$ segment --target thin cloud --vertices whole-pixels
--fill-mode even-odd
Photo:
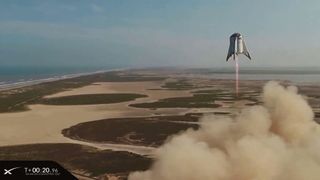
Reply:
[[[100,6],[96,4],[91,4],[91,8],[93,12],[98,13],[104,12],[104,9]]]

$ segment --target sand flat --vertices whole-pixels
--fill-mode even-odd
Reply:
[[[61,105],[57,106],[51,105],[31,105],[28,107],[32,110],[22,112],[8,113],[0,113],[0,146],[24,144],[37,143],[60,143],[69,142],[71,141],[60,133],[63,129],[82,122],[92,121],[101,119],[132,116],[147,116],[154,115],[154,113],[164,114],[175,114],[187,111],[187,109],[165,109],[153,110],[141,108],[134,108],[127,106],[131,103],[138,103],[158,100],[158,99],[181,96],[189,96],[192,94],[188,91],[158,90],[151,90],[149,89],[160,88],[159,82],[110,82],[106,83],[97,83],[83,87],[67,91],[57,93],[46,97],[47,98],[73,95],[80,94],[111,93],[124,93],[128,92],[133,93],[139,93],[149,95],[145,98],[142,98],[127,102],[111,104],[97,105]]]
[[[139,147],[124,145],[105,144],[77,141],[64,137],[61,133],[62,130],[71,126],[84,122],[93,121],[101,119],[127,117],[147,116],[158,115],[176,115],[195,112],[214,112],[227,111],[226,107],[216,108],[160,108],[156,109],[138,108],[130,107],[129,104],[136,103],[140,103],[156,101],[163,98],[180,97],[192,96],[191,90],[171,90],[161,89],[162,84],[158,81],[150,81],[146,82],[101,82],[78,88],[53,94],[45,97],[48,98],[74,95],[87,94],[114,93],[135,93],[144,94],[149,97],[139,98],[131,101],[111,104],[89,105],[42,105],[38,104],[29,106],[29,111],[10,113],[0,113],[0,146],[39,143],[75,143],[88,145],[102,149],[125,150],[139,154],[145,155],[153,151],[148,147]],[[230,107],[227,109],[230,111]]]
[[[149,96],[149,98],[160,99],[164,98],[177,97],[190,96],[192,95],[189,90],[151,90],[153,89],[157,89],[161,88],[161,83],[157,81],[147,81],[145,82],[100,82],[94,83],[90,85],[79,88],[77,88],[70,90],[64,91],[54,94],[46,96],[45,97],[45,98],[49,98],[67,96],[73,95],[92,94],[115,93],[132,93],[145,94]]]

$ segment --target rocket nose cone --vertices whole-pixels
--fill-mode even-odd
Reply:
[[[238,37],[242,35],[239,33],[234,33],[229,37]]]

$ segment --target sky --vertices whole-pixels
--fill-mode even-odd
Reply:
[[[232,62],[225,62],[230,35],[235,32],[240,32],[244,37],[248,48],[253,60],[249,61],[244,56],[240,56],[241,66],[256,67],[320,67],[320,1],[285,0],[147,0],[9,0],[0,0],[0,66],[63,67],[139,67],[162,66],[209,67],[219,67],[232,66]]]

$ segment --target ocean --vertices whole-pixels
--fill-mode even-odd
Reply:
[[[55,68],[49,67],[0,67],[0,89],[4,89],[9,88],[16,87],[44,82],[56,80],[78,76],[88,74],[114,69],[116,69],[112,67],[108,68],[70,68],[62,67],[64,68],[53,67]]]

